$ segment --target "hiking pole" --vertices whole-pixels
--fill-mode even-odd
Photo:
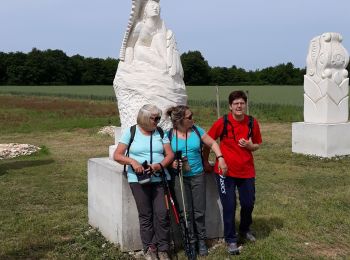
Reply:
[[[177,255],[175,248],[176,248],[175,242],[174,233],[172,229],[170,214],[169,201],[171,203],[176,224],[178,225],[180,223],[179,220],[179,215],[177,209],[176,209],[174,201],[171,195],[170,189],[168,183],[164,169],[163,165],[160,162],[159,164],[161,168],[161,177],[164,193],[166,209],[167,209],[168,216],[170,223],[170,231],[172,238],[172,239],[174,246],[174,255],[176,255],[176,259],[178,258]]]
[[[194,260],[195,258],[195,254],[192,250],[190,243],[188,227],[187,213],[186,209],[185,200],[185,196],[183,184],[183,175],[182,166],[180,169],[180,165],[179,162],[182,156],[181,155],[181,151],[177,151],[176,154],[177,166],[177,170],[179,177],[180,190],[183,207],[183,212],[185,224],[184,231],[184,248],[187,256],[189,260]]]

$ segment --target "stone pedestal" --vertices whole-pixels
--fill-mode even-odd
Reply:
[[[135,202],[125,175],[123,175],[123,166],[107,158],[93,158],[88,161],[88,210],[89,224],[99,230],[109,241],[120,245],[122,251],[142,250],[142,244],[140,239],[138,213]],[[206,197],[207,203],[206,220],[207,238],[218,238],[223,237],[222,209],[215,181],[215,174],[206,174]],[[177,227],[173,225],[173,230],[176,232]]]
[[[331,158],[335,156],[348,155],[350,154],[350,123],[328,124],[307,123],[303,122],[292,123],[292,152]]]

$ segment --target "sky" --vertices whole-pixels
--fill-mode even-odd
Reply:
[[[199,50],[211,66],[221,66],[230,67],[234,65],[249,70],[255,70],[284,63],[291,62],[297,67],[305,67],[309,44],[312,38],[326,32],[339,32],[343,37],[343,45],[350,53],[350,0],[212,0],[161,0],[161,16],[167,27],[175,33],[178,48],[181,53],[190,51]],[[70,56],[77,54],[87,57],[118,58],[119,52],[131,9],[131,0],[0,0],[0,52],[28,52],[34,47],[41,50],[52,49],[60,49]]]

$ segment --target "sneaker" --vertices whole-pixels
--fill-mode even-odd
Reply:
[[[159,260],[170,260],[169,256],[167,252],[158,252],[158,254]]]
[[[233,255],[237,255],[241,252],[239,252],[239,247],[238,249],[237,243],[229,243],[227,246],[227,250],[229,254]]]
[[[145,260],[156,260],[158,259],[157,255],[156,250],[155,248],[149,247],[145,254],[144,255]]]
[[[204,240],[199,240],[198,243],[198,252],[200,256],[204,256],[208,255],[208,250],[206,244]]]
[[[243,241],[255,242],[256,240],[256,239],[252,232],[250,231],[249,231],[245,233],[240,233],[240,237],[241,237]]]

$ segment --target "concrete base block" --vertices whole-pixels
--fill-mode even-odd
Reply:
[[[140,239],[138,215],[137,208],[126,177],[123,174],[123,166],[107,158],[93,158],[88,161],[88,210],[89,224],[94,227],[99,229],[102,234],[111,242],[119,244],[122,251],[142,250],[142,244]],[[206,196],[207,204],[206,218],[207,238],[218,238],[223,237],[223,232],[222,209],[216,185],[214,174],[206,174],[207,192]],[[173,225],[173,230],[175,234],[178,246],[181,243],[178,237],[177,227]]]
[[[322,124],[310,123],[298,122],[292,124],[292,152],[318,156],[330,158],[335,156],[348,155],[350,154],[350,123],[328,124]]]

